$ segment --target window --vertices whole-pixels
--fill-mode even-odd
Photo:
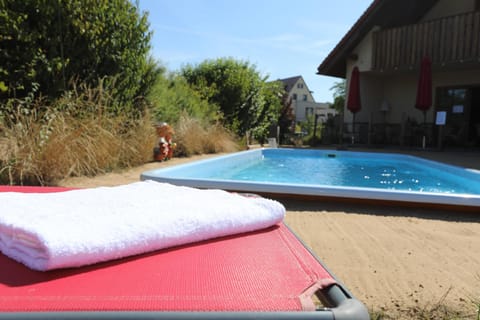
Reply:
[[[436,111],[446,111],[446,124],[443,133],[446,136],[456,138],[453,140],[447,142],[456,144],[465,139],[468,133],[468,128],[470,120],[470,115],[469,90],[466,88],[445,88],[441,88],[437,89],[437,103]]]
[[[464,113],[464,109],[467,105],[467,89],[463,88],[440,88],[438,91],[438,105],[437,109],[441,111],[446,111],[453,114],[460,114]]]
[[[297,94],[293,94],[292,98],[293,100],[297,100]]]
[[[307,101],[307,95],[303,95],[303,101]]]
[[[297,86],[297,88],[301,89],[304,88],[304,84],[302,83],[298,83]]]

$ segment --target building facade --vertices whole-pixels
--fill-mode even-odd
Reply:
[[[344,131],[356,134],[361,142],[372,144],[381,143],[411,146],[427,145],[431,147],[456,146],[480,146],[480,0],[401,0],[375,0],[318,68],[318,74],[345,78],[347,82],[347,93],[350,84],[352,71],[356,66],[360,72],[361,110],[355,114],[355,125],[353,125],[353,114],[345,107],[344,118]],[[432,96],[432,106],[424,113],[415,108],[418,82],[421,62],[426,56],[431,62]]]
[[[278,80],[282,82],[285,90],[292,102],[292,108],[296,123],[306,122],[308,118],[317,115],[318,122],[325,122],[330,117],[335,116],[337,112],[327,103],[319,103],[315,102],[312,92],[309,89],[302,76],[297,76]]]

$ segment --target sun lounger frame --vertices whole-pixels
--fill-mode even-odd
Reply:
[[[159,311],[62,311],[0,312],[0,319],[74,319],[121,319],[171,319],[175,320],[194,319],[232,319],[236,320],[245,319],[288,319],[345,320],[351,319],[362,320],[370,319],[367,309],[361,302],[354,297],[338,279],[299,237],[287,226],[286,227],[295,237],[330,275],[335,279],[337,283],[316,292],[316,294],[325,307],[320,308],[315,311],[291,311],[257,312],[215,311],[211,312],[181,311],[179,312]],[[0,186],[0,192],[11,191],[21,191],[32,192],[36,188],[26,187],[10,187]],[[47,188],[42,190],[53,192],[63,190],[60,188]]]

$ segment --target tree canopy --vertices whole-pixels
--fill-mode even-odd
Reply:
[[[191,88],[184,78],[177,74],[170,74],[163,72],[157,76],[157,79],[148,97],[149,101],[152,103],[154,116],[159,121],[171,123],[176,123],[184,113],[207,124],[219,119],[218,118],[219,114],[218,106],[211,104],[201,96],[199,92]]]
[[[258,138],[265,138],[272,123],[278,123],[281,114],[283,89],[277,82],[270,82],[248,62],[227,58],[207,60],[197,65],[187,65],[175,76],[165,76],[165,70],[149,58],[151,33],[147,14],[139,11],[138,5],[129,0],[0,0],[0,58],[2,62],[0,69],[0,113],[13,115],[17,102],[21,102],[24,110],[36,108],[30,101],[38,99],[52,102],[69,95],[77,88],[98,88],[107,94],[110,102],[106,111],[117,113],[136,109],[136,100],[139,96],[150,98],[154,108],[154,115],[161,120],[175,121],[184,110],[191,115],[211,122],[220,120],[226,127],[239,136],[244,136],[248,131]],[[42,108],[48,108],[52,103],[42,104]]]
[[[155,65],[148,58],[151,34],[146,13],[140,13],[138,7],[128,0],[0,0],[0,59],[3,63],[0,67],[0,103],[12,98],[39,97],[57,98],[72,86],[72,81],[96,87],[100,81],[114,89],[111,93],[119,103],[129,103],[137,96],[144,95],[155,77]]]
[[[342,80],[338,82],[335,82],[333,86],[329,89],[334,92],[333,93],[334,101],[332,107],[340,113],[343,113],[346,97],[346,80]]]
[[[248,62],[236,60],[232,58],[221,58],[213,60],[207,60],[195,66],[187,65],[181,70],[181,74],[192,87],[211,103],[218,106],[225,125],[238,135],[243,136],[249,130],[257,131],[260,135],[264,135],[270,123],[277,120],[281,105],[281,88],[278,84],[266,82],[266,78],[262,77],[255,67]]]

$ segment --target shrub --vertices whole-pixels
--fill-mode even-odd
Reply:
[[[177,123],[182,114],[188,114],[190,117],[198,119],[203,122],[216,121],[219,117],[219,108],[201,97],[199,93],[192,89],[183,78],[174,74],[169,75],[159,74],[154,85],[147,99],[153,104],[153,113],[156,119],[163,122],[172,123]]]
[[[136,4],[128,0],[117,0],[113,1],[99,0],[38,1],[11,0],[0,2],[0,37],[2,41],[0,75],[1,73],[0,102],[13,98],[23,98],[34,95],[55,99],[71,88],[69,81],[73,79],[94,86],[98,84],[99,79],[108,82],[117,103],[109,106],[118,110],[119,107],[130,108],[129,102],[147,93],[156,76],[155,64],[149,58],[151,32],[147,14],[140,11]]]

